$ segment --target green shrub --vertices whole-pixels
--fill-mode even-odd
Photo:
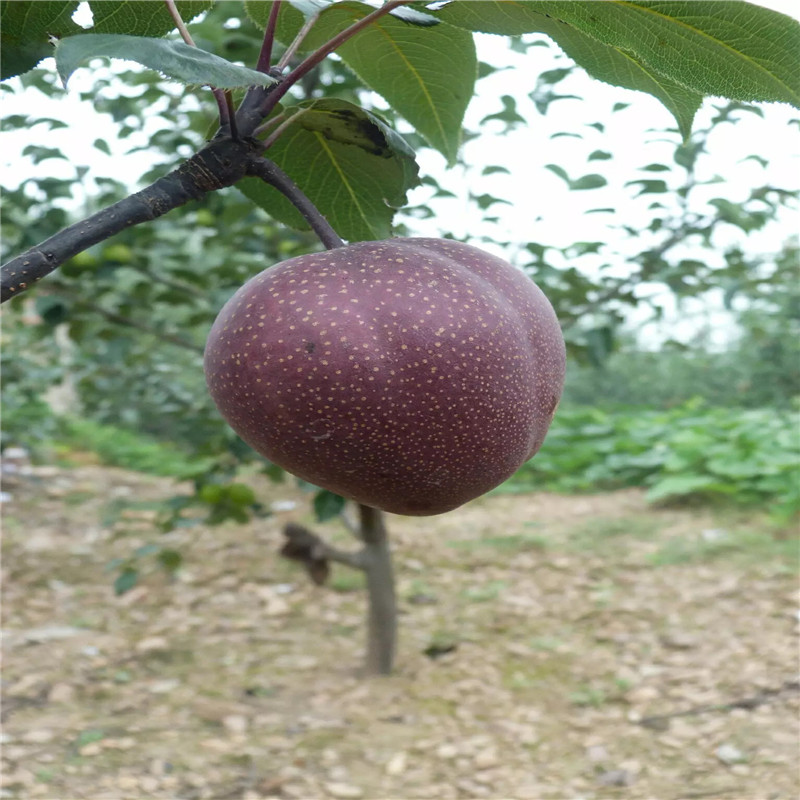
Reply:
[[[613,411],[576,407],[562,407],[557,414],[541,452],[502,487],[500,491],[528,491],[535,489],[566,492],[613,489],[628,486],[648,487],[648,499],[654,502],[688,497],[725,498],[737,503],[768,505],[778,517],[788,519],[800,511],[800,419],[796,411],[761,409],[748,410],[705,407],[700,400],[666,411],[627,409]]]
[[[72,448],[96,453],[105,464],[159,476],[180,478],[197,473],[204,465],[200,463],[201,459],[193,458],[169,442],[159,441],[151,437],[113,426],[101,424],[89,419],[62,418],[57,440],[59,444]]]

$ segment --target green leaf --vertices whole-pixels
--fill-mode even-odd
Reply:
[[[96,138],[93,144],[95,148],[108,155],[111,155],[111,151],[109,145],[105,140],[101,138]]]
[[[503,110],[486,116],[481,120],[481,124],[494,120],[505,122],[508,127],[512,126],[517,123],[526,124],[527,120],[517,112],[515,99],[509,95],[505,95],[500,98],[503,105]]]
[[[414,153],[400,136],[374,115],[346,101],[331,99],[310,101],[299,104],[290,125],[268,152],[269,158],[285,170],[325,216],[341,236],[350,241],[383,239],[391,235],[391,225],[395,210],[405,204],[407,191],[418,183]],[[302,229],[309,227],[290,203],[275,189],[254,178],[239,182],[236,187],[280,222]]]
[[[223,89],[238,88],[256,84],[266,86],[274,83],[275,79],[262,73],[239,66],[198,48],[190,46],[182,42],[113,34],[84,34],[66,38],[57,44],[55,53],[57,69],[65,87],[71,74],[86,61],[98,57],[116,58],[133,61],[187,84],[206,84]]]
[[[93,33],[122,34],[149,37],[159,37],[175,29],[176,25],[164,3],[147,3],[135,1],[113,2],[95,0],[89,3],[93,17]],[[187,23],[200,14],[213,6],[213,0],[177,0],[176,7],[183,21]]]
[[[61,324],[67,320],[69,316],[69,307],[65,299],[51,295],[37,296],[35,302],[37,314],[42,318],[43,322],[49,326],[54,327]]]
[[[63,159],[67,160],[67,156],[58,148],[43,147],[36,145],[27,145],[22,152],[22,156],[30,157],[35,165],[46,159]]]
[[[563,180],[568,184],[570,190],[587,190],[600,188],[608,184],[606,180],[602,175],[594,173],[585,175],[575,180],[571,179],[565,169],[559,165],[553,164],[548,164],[544,166]]]
[[[138,581],[139,574],[137,570],[131,567],[127,567],[121,571],[115,580],[113,585],[115,594],[118,596],[124,594],[134,588]]]
[[[479,195],[470,194],[470,200],[474,201],[481,210],[486,210],[497,203],[512,205],[510,201],[493,196],[487,193]]]
[[[642,179],[642,180],[627,181],[624,186],[637,186],[641,187],[637,195],[637,197],[644,194],[657,193],[664,193],[668,192],[668,187],[666,182],[662,180],[657,180],[653,179],[649,180]]]
[[[318,522],[324,522],[339,515],[343,509],[346,502],[344,498],[327,490],[322,489],[316,493],[313,500],[313,505],[316,518]]]
[[[335,51],[367,86],[384,97],[397,112],[408,120],[427,141],[453,164],[460,144],[462,123],[465,111],[472,97],[477,73],[477,59],[472,35],[466,31],[446,25],[423,27],[409,24],[388,14],[378,19]],[[305,49],[314,49],[375,9],[365,4],[354,2],[344,2],[333,5],[324,11],[304,43]]]
[[[544,32],[564,46],[554,33],[558,27],[572,29],[638,61],[645,69],[699,94],[722,96],[738,100],[786,102],[800,106],[800,23],[790,17],[756,5],[735,0],[715,0],[711,2],[676,0],[602,0],[511,3],[477,1],[466,4],[452,4],[438,13],[450,23],[486,32],[516,35],[529,32]]]
[[[505,174],[511,174],[511,172],[508,168],[498,165],[489,165],[491,166],[484,167],[481,173],[483,175],[498,174],[496,173]]]
[[[741,2],[677,2],[622,2],[615,0],[584,2],[493,2],[489,0],[475,0],[469,3],[453,3],[435,13],[449,23],[477,31],[515,35],[531,32],[546,33],[592,76],[612,84],[649,93],[658,98],[674,116],[685,139],[688,135],[695,113],[704,95],[723,96],[741,100],[782,101],[800,105],[800,23],[776,12]]]
[[[103,730],[97,729],[86,729],[81,732],[75,741],[75,746],[78,750],[88,744],[100,741],[105,738],[105,734]]]
[[[276,39],[285,45],[289,45],[293,40],[303,25],[306,18],[313,13],[320,11],[330,3],[319,0],[313,0],[298,7],[298,3],[282,2],[278,16],[276,31]],[[265,30],[273,4],[273,0],[245,0],[245,9],[248,16],[259,27]]]
[[[276,39],[286,45],[292,42],[305,20],[332,5],[333,0],[290,0],[281,4],[276,27]],[[436,17],[418,10],[406,7],[398,7],[389,12],[393,16],[409,24],[426,27],[440,24],[440,20]],[[266,28],[273,4],[272,0],[245,0],[246,13],[254,23],[262,29]],[[304,51],[315,49],[304,42],[299,50]]]
[[[255,491],[248,485],[241,483],[232,483],[226,487],[226,493],[228,498],[233,504],[241,506],[247,506],[252,505],[256,499]]]
[[[646,499],[650,502],[656,502],[670,497],[688,495],[699,492],[708,491],[719,491],[723,489],[718,480],[710,475],[689,474],[668,475],[660,480],[647,492]]]
[[[603,187],[603,186],[607,185],[607,180],[599,174],[594,173],[585,175],[580,178],[573,181],[570,186],[570,190],[589,190]]]
[[[66,2],[20,2],[5,0],[0,5],[0,79],[4,80],[23,73],[33,68],[43,59],[54,54],[50,37],[59,38],[81,32],[80,26],[72,22],[71,18],[79,4],[77,0]]]
[[[181,566],[183,559],[181,553],[172,549],[162,549],[158,556],[158,560],[161,566],[170,573],[174,573]]]

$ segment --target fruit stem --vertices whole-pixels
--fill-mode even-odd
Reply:
[[[210,87],[219,109],[220,127],[228,130],[234,139],[238,138],[236,127],[236,123],[231,92],[212,87]],[[164,0],[166,6],[175,23],[177,29],[185,43],[192,47],[197,47],[177,8],[174,0]]]
[[[273,162],[263,157],[257,157],[250,160],[247,167],[247,174],[256,177],[260,178],[283,194],[297,209],[307,221],[326,249],[335,249],[345,244],[325,218],[311,201],[283,170]]]
[[[361,552],[367,582],[368,604],[367,645],[365,668],[366,675],[387,675],[391,673],[395,655],[397,631],[397,618],[396,599],[391,555],[383,513],[379,510],[359,503],[360,529],[364,547]]]
[[[277,0],[272,5],[266,28],[261,50],[258,61],[255,69],[265,73],[269,72],[272,60],[272,52],[278,15],[280,10],[281,0]]]

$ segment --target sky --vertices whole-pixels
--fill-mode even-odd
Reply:
[[[477,35],[479,58],[493,65],[510,67],[478,82],[478,93],[467,111],[465,126],[482,134],[462,146],[467,168],[447,169],[443,157],[428,148],[418,152],[421,172],[432,175],[457,197],[430,201],[436,213],[434,219],[413,221],[415,235],[468,234],[517,244],[502,254],[515,262],[529,241],[565,246],[576,241],[604,241],[613,234],[608,224],[646,225],[650,217],[641,211],[647,205],[633,202],[624,182],[644,176],[637,169],[652,162],[671,163],[676,136],[665,137],[662,129],[675,126],[673,118],[655,98],[592,80],[579,70],[556,86],[559,94],[575,94],[581,99],[553,101],[546,115],[539,114],[528,96],[540,72],[570,63],[556,47],[531,47],[525,55],[510,51],[504,37]],[[782,104],[762,104],[764,119],[748,114],[735,126],[721,126],[710,141],[711,156],[701,162],[705,177],[724,176],[724,191],[717,185],[708,188],[709,197],[723,194],[733,200],[744,199],[752,188],[767,183],[800,190],[800,134],[788,121],[800,116],[798,111]],[[152,166],[152,156],[145,151],[120,157],[121,147],[115,147],[117,126],[80,99],[80,92],[92,88],[93,73],[83,68],[70,79],[70,91],[51,100],[36,96],[37,114],[65,119],[71,128],[57,131],[58,143],[72,164],[91,164],[97,175],[113,174],[132,183]],[[67,161],[49,160],[32,167],[21,152],[30,143],[50,144],[54,134],[42,127],[3,134],[2,160],[3,184],[10,187],[33,174],[69,176],[74,168]],[[609,188],[580,192],[569,191],[564,181],[543,167],[549,163],[564,165],[574,177],[602,169],[585,158],[595,148],[615,153]],[[746,245],[753,252],[774,252],[787,237],[800,231],[800,218],[789,213],[763,232],[749,235]],[[515,97],[518,111],[531,122],[507,133],[500,122],[481,123],[483,117],[501,110],[500,95]],[[469,194],[486,193],[510,200],[510,204],[497,205],[491,210],[501,221],[487,224],[469,198]],[[33,100],[26,92],[15,96],[3,95],[3,114],[23,113]],[[759,4],[800,19],[799,0],[760,0]],[[695,128],[707,124],[715,101],[707,99],[696,120]],[[769,155],[770,165],[765,171],[753,161],[742,161],[751,153]],[[711,314],[725,328],[716,303],[695,309],[701,316]],[[113,156],[105,156],[90,144],[96,138],[107,139]],[[423,188],[411,192],[410,205],[428,201],[429,191]],[[484,168],[493,164],[507,167],[511,174],[481,175]],[[585,214],[588,209],[607,206],[618,209],[612,220],[607,214]],[[669,317],[673,326],[684,311],[671,307]],[[551,138],[554,132],[579,133],[581,137]],[[613,104],[619,102],[631,103],[626,109],[611,114]],[[623,259],[611,269],[622,275],[628,268]],[[692,325],[682,324],[683,333],[689,336]],[[210,116],[215,110],[214,103],[208,103]],[[590,126],[600,121],[603,131]]]

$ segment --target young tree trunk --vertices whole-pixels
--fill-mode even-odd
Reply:
[[[391,553],[382,511],[359,504],[361,536],[364,544],[362,552],[364,570],[366,574],[368,601],[367,647],[365,663],[366,675],[385,675],[391,673],[395,657],[397,629],[397,610]]]

